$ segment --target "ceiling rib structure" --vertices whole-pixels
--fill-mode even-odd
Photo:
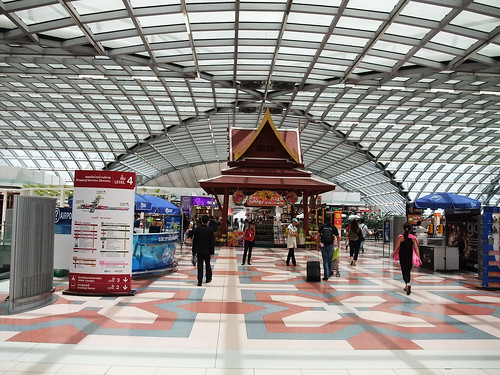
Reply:
[[[496,0],[274,0],[261,1],[141,0],[24,0],[0,2],[0,165],[28,168],[57,174],[65,181],[72,181],[74,169],[110,169],[136,172],[146,185],[198,187],[198,180],[219,175],[228,158],[228,127],[256,128],[269,107],[277,129],[300,129],[305,169],[349,191],[359,191],[367,205],[384,213],[404,214],[405,201],[439,191],[453,192],[480,200],[483,204],[500,205],[500,3]]]

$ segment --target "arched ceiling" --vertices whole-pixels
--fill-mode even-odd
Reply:
[[[139,0],[24,0],[0,2],[0,165],[15,166],[54,173],[71,182],[74,169],[111,169],[137,172],[147,185],[196,187],[199,179],[218,175],[228,159],[227,126],[257,128],[265,108],[269,107],[277,128],[300,128],[305,168],[349,191],[359,191],[365,203],[384,212],[404,213],[404,202],[433,192],[450,191],[494,205],[500,205],[500,2],[496,0],[269,0],[261,1]]]

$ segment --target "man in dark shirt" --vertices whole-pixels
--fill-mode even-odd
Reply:
[[[205,264],[206,272],[206,284],[212,281],[212,271],[210,263],[211,255],[214,255],[215,242],[215,238],[213,230],[207,226],[209,219],[208,215],[204,215],[201,220],[201,225],[194,230],[192,251],[197,257],[198,274],[197,277],[198,281],[197,285],[201,287],[203,276],[203,264]]]
[[[334,249],[334,243],[336,242],[337,247],[340,248],[340,239],[338,229],[333,225],[331,221],[331,217],[327,216],[325,219],[325,223],[319,227],[319,231],[318,242],[320,243],[323,261],[324,271],[324,275],[323,280],[327,280],[333,274],[332,261]]]

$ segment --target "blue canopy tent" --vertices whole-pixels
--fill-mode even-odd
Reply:
[[[413,202],[414,207],[420,209],[424,209],[428,208],[433,209],[478,209],[481,207],[481,203],[478,201],[465,196],[463,196],[451,193],[441,192],[443,193],[436,193],[425,196],[418,199]]]
[[[143,196],[136,193],[135,194],[135,210],[138,211],[150,211],[152,208],[153,207],[151,202],[147,201]]]
[[[164,199],[158,197],[145,194],[146,195],[138,195],[141,197],[147,202],[151,203],[151,209],[147,211],[148,214],[157,213],[167,215],[180,215],[180,208],[174,204]]]

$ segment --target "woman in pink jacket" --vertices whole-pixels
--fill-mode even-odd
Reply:
[[[397,260],[399,256],[399,258],[403,279],[405,283],[404,292],[405,290],[408,296],[411,292],[410,277],[411,279],[411,271],[413,264],[414,251],[416,255],[416,260],[417,258],[420,265],[421,263],[418,244],[417,238],[414,235],[410,234],[412,227],[409,223],[405,223],[403,227],[404,233],[398,236],[394,250],[391,256]]]

